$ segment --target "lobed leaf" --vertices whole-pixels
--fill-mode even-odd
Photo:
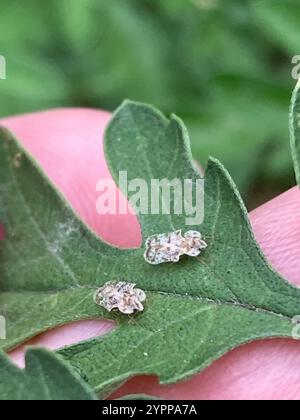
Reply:
[[[118,279],[133,281],[147,292],[146,308],[143,313],[130,317],[115,314],[111,315],[117,322],[116,329],[102,338],[86,342],[64,349],[60,352],[102,396],[130,376],[143,373],[159,375],[161,383],[168,383],[184,379],[202,370],[226,352],[242,344],[259,339],[277,337],[291,337],[294,326],[293,318],[300,313],[300,290],[289,284],[269,266],[254,238],[242,200],[228,173],[218,161],[211,159],[208,164],[205,177],[205,208],[203,225],[192,226],[202,232],[208,244],[208,249],[198,258],[184,258],[177,264],[167,264],[153,267],[143,260],[143,249],[123,250],[113,248],[96,237],[84,226],[18,143],[2,132],[5,141],[0,142],[0,220],[4,223],[6,239],[0,243],[0,298],[1,312],[7,318],[8,338],[1,347],[9,349],[42,331],[75,319],[109,316],[103,310],[95,306],[92,299],[93,291],[108,280]],[[202,180],[193,164],[188,134],[182,122],[175,116],[167,119],[152,107],[127,101],[117,111],[106,132],[105,150],[108,163],[116,182],[120,171],[127,171],[128,181],[141,178],[150,189],[152,178]],[[190,230],[186,223],[187,211],[177,215],[172,209],[170,214],[140,214],[139,218],[144,241],[148,235],[176,229]]]

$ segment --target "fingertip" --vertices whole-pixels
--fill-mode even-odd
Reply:
[[[300,261],[299,257],[300,241],[300,189],[295,187],[260,207],[250,214],[250,218],[256,238],[268,260],[275,269],[291,282],[300,287]]]
[[[45,347],[52,350],[56,350],[74,344],[91,339],[94,339],[100,337],[109,332],[112,331],[115,326],[114,322],[106,320],[93,320],[77,321],[45,332],[39,335],[26,344],[11,352],[10,355],[13,361],[20,367],[24,367],[25,363],[24,358],[26,347],[31,346]]]

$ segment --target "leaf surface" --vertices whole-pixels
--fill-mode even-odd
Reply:
[[[199,258],[183,258],[180,263],[151,266],[143,260],[143,249],[123,250],[113,248],[94,236],[78,219],[32,161],[14,140],[8,140],[7,133],[1,133],[7,140],[0,142],[0,177],[1,191],[0,220],[5,224],[6,240],[0,244],[1,310],[7,318],[8,338],[2,346],[7,349],[44,330],[77,319],[108,316],[102,309],[94,305],[92,298],[94,289],[109,280],[118,279],[133,281],[147,292],[147,301],[144,313],[129,317],[116,314],[111,315],[117,322],[117,329],[101,338],[82,343],[62,350],[61,354],[72,363],[93,388],[102,393],[134,374],[157,374],[163,383],[178,381],[198,372],[228,351],[244,343],[264,338],[292,336],[293,317],[300,313],[300,291],[286,282],[268,264],[254,239],[244,206],[237,190],[228,173],[218,161],[211,159],[206,169],[204,223],[200,226],[187,226],[187,211],[180,214],[141,214],[139,218],[144,241],[148,235],[179,229],[188,230],[195,228],[201,231],[208,244],[207,250]],[[150,189],[152,179],[190,179],[195,184],[201,177],[193,165],[188,134],[182,122],[175,115],[168,119],[148,105],[125,102],[118,110],[107,130],[105,146],[108,163],[116,182],[120,171],[127,171],[128,181],[143,179]],[[130,191],[127,198],[132,199]]]

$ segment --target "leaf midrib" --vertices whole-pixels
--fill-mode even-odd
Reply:
[[[206,297],[189,295],[172,292],[166,292],[148,289],[145,289],[145,292],[155,295],[159,295],[165,297],[170,297],[190,300],[208,303],[218,306],[225,306],[234,307],[247,310],[258,313],[262,313],[271,315],[279,317],[287,320],[292,321],[293,318],[283,314],[279,312],[276,312],[247,304],[243,303],[239,301],[233,302],[221,300],[216,300]],[[30,291],[26,290],[18,291],[11,291],[3,292],[3,294],[17,293],[28,294],[44,294],[46,299],[48,294],[51,296],[56,294],[63,293],[74,290],[89,290],[94,291],[96,287],[88,286],[82,286],[78,287],[71,287],[67,289],[52,290],[42,291]]]

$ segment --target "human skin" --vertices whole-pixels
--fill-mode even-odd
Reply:
[[[61,109],[3,119],[0,123],[11,130],[40,164],[52,180],[64,194],[80,217],[100,236],[108,242],[123,247],[136,247],[141,245],[141,235],[137,220],[134,215],[101,216],[96,213],[96,202],[97,198],[96,185],[100,178],[110,178],[103,153],[102,142],[104,130],[111,117],[109,113],[83,109]],[[201,373],[187,381],[173,385],[161,386],[155,377],[140,377],[132,379],[114,395],[142,393],[170,399],[189,399],[296,400],[300,399],[300,345],[298,341],[277,339],[251,343],[241,347],[227,354]],[[300,241],[300,193],[298,188],[294,188],[249,214],[250,219],[257,239],[270,263],[291,282],[300,286],[300,261],[299,257]],[[71,324],[43,333],[30,343],[55,349],[104,334],[113,328],[113,323],[102,320],[89,320]],[[23,347],[12,352],[13,359],[22,366],[23,360]]]

